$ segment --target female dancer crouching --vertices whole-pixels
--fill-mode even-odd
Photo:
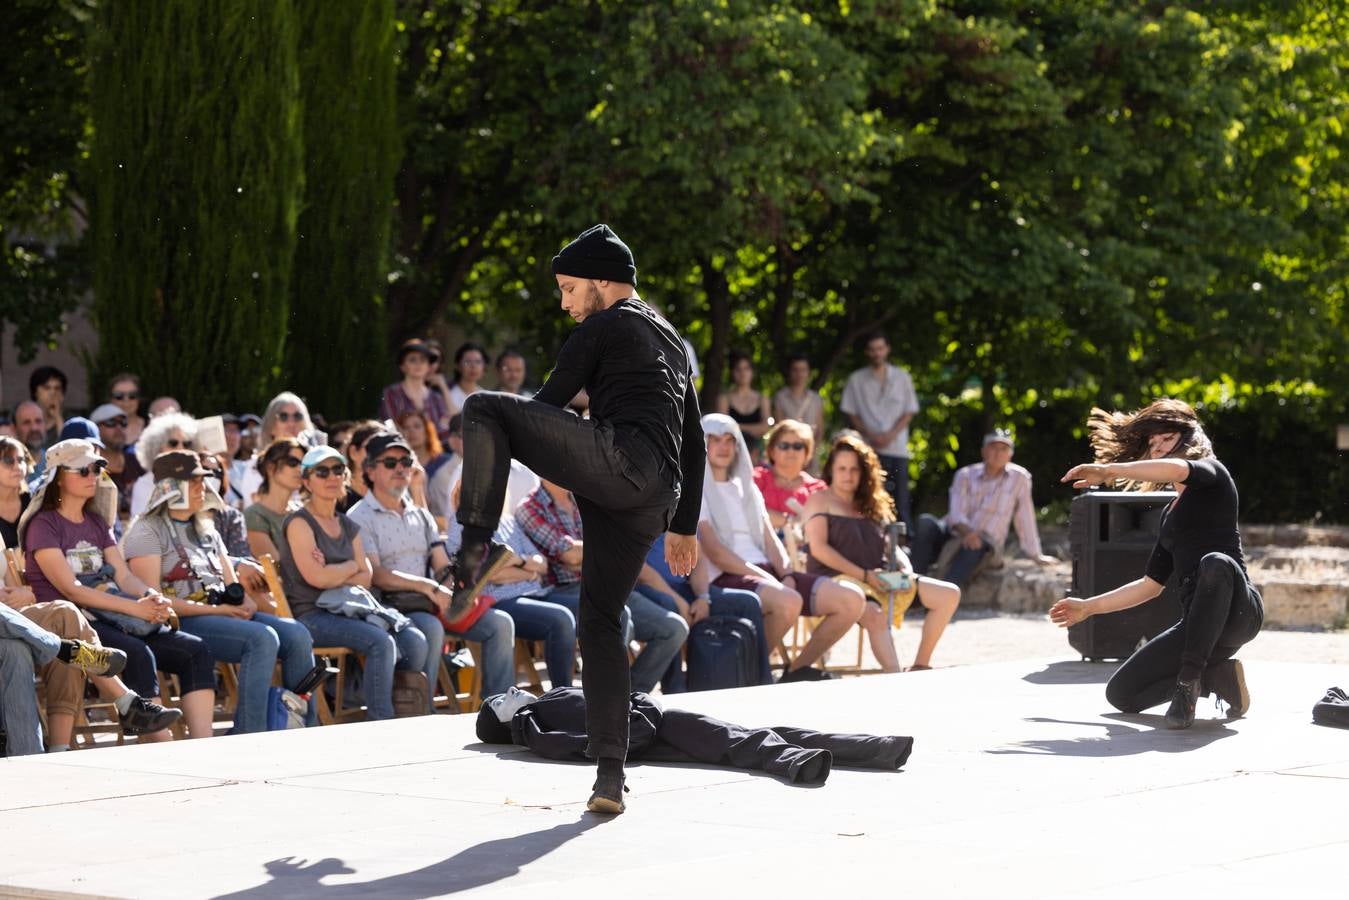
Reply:
[[[1198,697],[1214,693],[1228,705],[1228,718],[1241,717],[1250,705],[1241,662],[1231,657],[1258,633],[1263,623],[1263,603],[1246,572],[1237,522],[1238,492],[1230,474],[1217,458],[1193,408],[1178,400],[1162,399],[1128,415],[1093,409],[1088,428],[1098,463],[1080,465],[1069,470],[1061,480],[1079,488],[1119,481],[1141,483],[1146,490],[1172,484],[1179,496],[1164,511],[1159,536],[1142,578],[1088,599],[1066,598],[1050,608],[1050,620],[1066,628],[1095,614],[1112,612],[1139,605],[1156,597],[1173,574],[1180,579],[1182,619],[1135,652],[1113,675],[1106,688],[1108,702],[1123,712],[1137,712],[1172,699],[1164,719],[1168,728],[1186,728],[1193,724]]]

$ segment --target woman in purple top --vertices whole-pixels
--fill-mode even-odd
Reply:
[[[1157,597],[1170,577],[1180,578],[1182,619],[1134,653],[1117,671],[1107,686],[1107,700],[1123,712],[1138,712],[1172,699],[1164,720],[1168,728],[1186,728],[1193,724],[1198,696],[1214,693],[1228,705],[1228,718],[1240,717],[1250,707],[1241,663],[1233,658],[1238,649],[1255,637],[1263,624],[1263,604],[1246,571],[1237,521],[1238,492],[1231,476],[1216,456],[1196,414],[1186,403],[1165,398],[1129,415],[1093,409],[1090,425],[1097,463],[1075,466],[1061,479],[1079,488],[1120,481],[1152,487],[1173,485],[1178,496],[1164,512],[1159,537],[1142,577],[1113,590],[1087,599],[1066,598],[1049,610],[1053,622],[1070,627],[1091,615],[1133,607]]]
[[[425,343],[414,339],[404,343],[399,351],[398,364],[403,376],[402,380],[385,388],[380,399],[378,418],[382,420],[394,420],[405,413],[420,412],[431,424],[442,442],[448,437],[450,412],[445,396],[429,382],[433,349]]]

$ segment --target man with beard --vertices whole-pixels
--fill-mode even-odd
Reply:
[[[596,225],[571,242],[551,261],[563,310],[579,323],[562,348],[551,376],[532,400],[500,392],[478,391],[468,397],[463,410],[464,464],[457,518],[464,527],[463,543],[456,562],[451,620],[472,605],[493,574],[511,557],[508,549],[490,542],[501,515],[512,457],[543,478],[575,494],[590,551],[583,556],[579,626],[588,740],[585,755],[598,761],[598,773],[588,809],[612,815],[624,811],[624,762],[628,747],[630,671],[619,618],[655,539],[664,531],[667,561],[674,575],[688,575],[697,559],[696,533],[705,455],[698,404],[684,342],[674,328],[636,295],[636,268],[630,250],[607,225]],[[581,419],[563,409],[583,389],[589,394],[590,418]]]
[[[119,407],[111,403],[105,403],[96,408],[90,415],[90,420],[98,426],[99,436],[103,444],[98,452],[109,462],[106,471],[118,488],[118,510],[120,518],[128,518],[130,511],[131,488],[145,472],[134,454],[128,450],[125,437],[128,420],[126,413]]]

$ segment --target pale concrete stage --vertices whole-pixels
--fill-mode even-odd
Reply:
[[[134,897],[422,897],[464,892],[545,900],[567,897],[916,897],[1349,897],[1349,732],[1311,725],[1310,708],[1330,684],[1349,685],[1346,667],[1257,661],[1247,664],[1254,705],[1244,721],[1201,721],[1189,732],[1160,731],[1161,715],[1111,715],[1101,689],[1111,668],[1077,662],[1021,662],[673,697],[667,702],[734,721],[915,736],[914,754],[902,773],[835,770],[823,788],[795,788],[762,774],[694,766],[640,765],[630,769],[629,813],[609,820],[583,812],[593,771],[587,766],[543,762],[520,750],[474,744],[473,716],[445,716],[154,746],[114,748],[0,762],[0,896],[77,894]],[[1212,701],[1201,701],[1200,717],[1217,715]]]

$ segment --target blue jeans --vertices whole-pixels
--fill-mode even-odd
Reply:
[[[215,660],[239,664],[238,699],[233,733],[266,732],[268,695],[276,660],[281,659],[283,684],[292,690],[314,666],[313,641],[307,628],[294,620],[257,612],[250,621],[222,615],[206,615],[183,618],[181,629],[203,639]]]
[[[633,632],[636,640],[645,642],[645,646],[631,666],[632,691],[649,692],[654,689],[669,667],[678,660],[680,649],[688,637],[689,625],[684,618],[664,604],[654,601],[635,590],[628,597],[627,608],[632,614]]]
[[[886,475],[885,488],[894,500],[897,518],[904,523],[909,533],[913,534],[913,523],[911,519],[909,489],[909,457],[904,457],[877,454]]]
[[[482,659],[478,662],[482,669],[482,694],[484,698],[504,693],[515,684],[515,626],[512,617],[503,611],[493,608],[480,617],[467,631],[460,633],[451,632],[454,636],[482,644]]]
[[[346,647],[365,657],[363,687],[368,719],[375,720],[391,719],[395,716],[392,701],[393,675],[395,667],[424,672],[428,650],[427,637],[413,624],[394,635],[380,627],[361,620],[337,615],[321,610],[313,610],[301,616],[299,620],[309,631],[315,645]]]
[[[516,635],[523,640],[543,641],[545,645],[545,658],[550,684],[554,688],[572,685],[576,648],[576,618],[565,605],[537,598],[521,597],[497,602],[495,608],[504,612],[513,620]],[[484,686],[484,696],[489,695]]]
[[[923,514],[919,520],[916,532],[913,536],[911,561],[915,571],[921,575],[927,575],[947,542],[954,536],[945,521],[929,514]],[[952,559],[943,579],[953,583],[964,589],[982,558],[993,549],[986,540],[981,540],[980,549],[974,550],[961,546]]]
[[[7,735],[8,757],[43,753],[44,746],[35,688],[35,671],[56,657],[61,641],[58,636],[40,627],[10,607],[0,604],[0,723]]]
[[[414,612],[407,615],[424,637],[427,650],[422,668],[428,679],[429,691],[430,713],[435,713],[434,701],[445,640],[445,628],[436,615],[425,612]]]

